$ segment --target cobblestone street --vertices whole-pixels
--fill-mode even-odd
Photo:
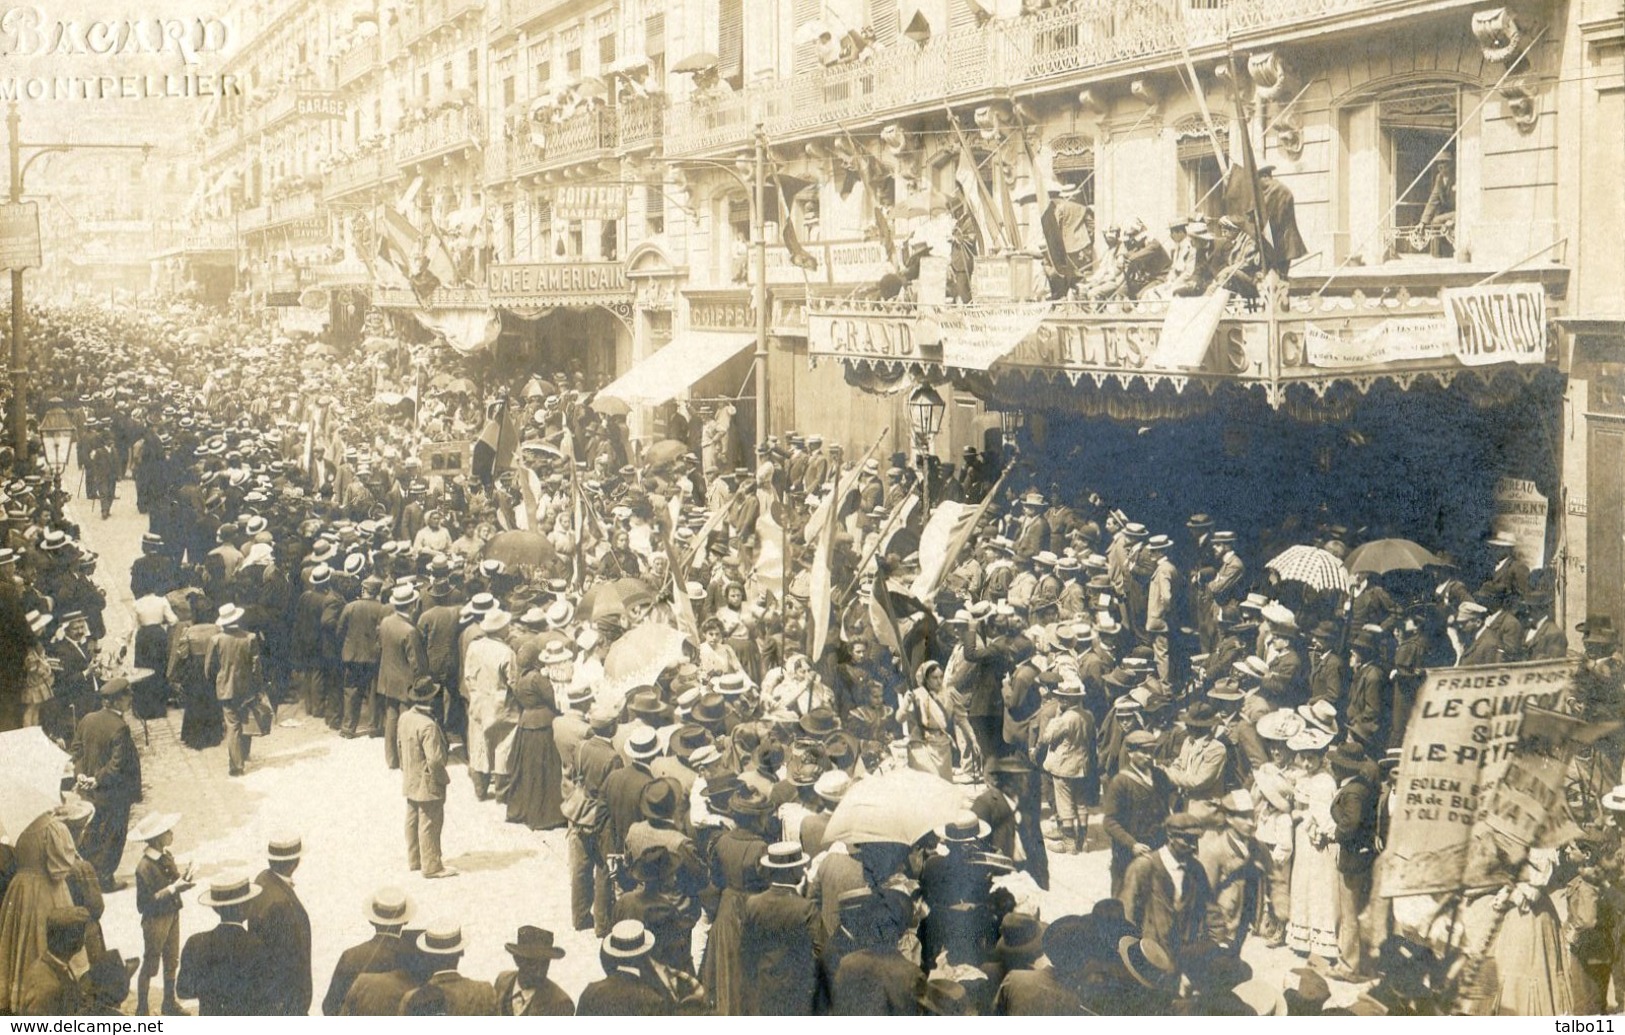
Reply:
[[[592,933],[570,931],[564,832],[537,833],[505,822],[501,805],[478,802],[461,766],[453,769],[444,837],[448,863],[462,872],[452,880],[428,881],[406,870],[401,829],[403,807],[398,774],[384,768],[381,740],[343,740],[286,703],[270,736],[256,740],[246,776],[230,779],[223,745],[198,752],[181,744],[179,710],[135,731],[142,753],[145,794],[131,821],[150,811],[181,812],[174,849],[177,859],[194,862],[202,879],[234,860],[260,869],[267,835],[286,828],[302,834],[306,854],[294,880],[312,922],[316,1012],[338,954],[372,933],[361,912],[364,899],[377,887],[392,884],[404,887],[417,903],[416,927],[443,916],[461,921],[470,944],[462,972],[488,980],[513,965],[503,946],[521,923],[553,929],[568,955],[554,966],[552,976],[573,995],[602,974]],[[130,631],[128,572],[146,526],[124,481],[110,518],[102,520],[92,505],[76,499],[69,507],[89,546],[99,554],[98,577],[108,596],[108,642],[115,653]],[[1105,843],[1096,819],[1084,855],[1051,855],[1052,889],[1040,897],[1045,917],[1084,911],[1109,892]],[[108,896],[103,924],[109,946],[131,955],[140,952],[141,937],[132,888]],[[1285,949],[1267,949],[1255,938],[1243,951],[1259,975],[1277,980],[1299,960]],[[214,924],[214,914],[190,901],[182,916],[182,937]],[[1334,1002],[1353,998],[1355,987],[1334,983]],[[130,848],[118,873],[127,879],[137,856]]]

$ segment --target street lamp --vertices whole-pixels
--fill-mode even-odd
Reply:
[[[58,485],[70,459],[75,433],[75,427],[72,421],[61,408],[53,408],[46,413],[39,428],[46,461]]]
[[[916,460],[921,472],[920,480],[922,495],[922,503],[928,517],[931,505],[930,456],[934,439],[940,429],[946,405],[939,393],[927,383],[921,382],[910,394],[907,403],[915,440]]]

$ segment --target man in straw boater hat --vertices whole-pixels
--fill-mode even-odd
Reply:
[[[232,863],[211,880],[207,892],[199,898],[202,905],[214,909],[220,919],[216,927],[189,936],[182,951],[175,990],[181,999],[197,999],[201,1016],[265,1016],[272,991],[266,984],[273,969],[264,942],[246,928],[248,906],[263,890],[251,881],[246,867]]]
[[[444,732],[431,716],[438,692],[432,680],[423,675],[405,695],[410,708],[400,716],[398,727],[400,769],[407,806],[406,835],[409,868],[431,879],[456,876],[459,871],[443,863],[441,844],[446,792],[449,781],[446,765],[447,746]]]
[[[584,987],[577,1004],[576,1016],[670,1015],[676,1013],[676,1005],[651,967],[649,957],[655,945],[655,937],[638,920],[624,920],[615,924],[601,941],[599,957],[605,977]]]
[[[323,1015],[339,1015],[351,988],[362,975],[387,973],[403,966],[411,952],[411,946],[403,940],[403,930],[414,914],[414,902],[401,888],[383,887],[374,892],[366,902],[364,913],[375,932],[372,938],[344,950],[337,961],[322,1004]]]
[[[377,681],[377,695],[383,708],[383,725],[386,763],[392,769],[401,767],[397,729],[404,710],[415,705],[408,703],[410,696],[421,680],[429,675],[423,638],[414,621],[420,594],[410,584],[398,585],[389,593],[388,602],[393,612],[381,619],[378,631],[380,657]]]
[[[268,1008],[271,1013],[288,1016],[303,1016],[308,1014],[312,998],[312,950],[310,917],[294,888],[292,877],[302,859],[302,839],[296,833],[280,832],[270,837],[267,844],[267,867],[254,880],[263,892],[249,905],[248,927],[265,945],[271,965],[267,977]]]
[[[194,886],[190,864],[183,872],[168,849],[173,840],[173,828],[180,818],[179,814],[149,813],[127,835],[128,841],[145,845],[135,869],[136,899],[143,936],[143,950],[137,987],[137,1016],[148,1016],[148,992],[150,980],[162,965],[163,987],[162,1012],[166,1015],[185,1015],[186,1011],[175,998],[175,983],[180,949],[179,912],[183,905],[181,894]]]
[[[759,862],[771,886],[745,899],[741,919],[741,956],[744,974],[744,1014],[754,1016],[808,1016],[814,1014],[826,995],[818,963],[827,937],[818,907],[799,893],[810,860],[798,842],[784,841],[772,844]]]
[[[228,602],[222,606],[214,622],[221,630],[210,642],[205,663],[205,677],[214,682],[216,695],[222,706],[230,776],[241,776],[245,769],[252,740],[245,728],[251,703],[264,687],[261,643],[258,635],[242,628],[240,624],[245,612],[243,608]]]
[[[501,972],[495,980],[498,1013],[503,1016],[572,1016],[575,1012],[575,1004],[564,990],[547,976],[552,962],[565,957],[565,951],[557,946],[552,932],[538,927],[526,925],[519,927],[515,941],[504,944],[518,969]]]
[[[457,969],[469,944],[459,924],[443,920],[431,924],[417,939],[417,950],[425,959],[425,968],[431,973],[424,985],[436,987],[445,995],[448,1016],[492,1016],[497,1014],[497,1001],[494,987],[488,982],[468,978]]]
[[[125,887],[113,877],[123,853],[132,804],[142,799],[141,761],[125,715],[134,699],[129,681],[121,676],[103,682],[99,690],[102,708],[85,716],[78,724],[72,746],[78,791],[96,807],[79,842],[80,854],[94,866],[102,891],[107,894]]]

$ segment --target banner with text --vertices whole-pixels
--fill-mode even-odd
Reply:
[[[1509,533],[1516,541],[1515,555],[1532,570],[1544,567],[1549,502],[1532,481],[1525,479],[1503,478],[1498,480],[1494,492],[1495,515],[1491,526],[1493,531]]]
[[[1448,891],[1463,887],[1468,868],[1469,846],[1476,826],[1488,819],[1489,803],[1498,800],[1498,788],[1516,754],[1526,707],[1556,709],[1572,682],[1579,661],[1562,660],[1428,670],[1412,710],[1397,774],[1396,798],[1386,849],[1379,858],[1377,874],[1379,894],[1392,897]]]
[[[1539,283],[1441,289],[1446,324],[1458,359],[1463,365],[1476,366],[1503,363],[1537,364],[1545,362],[1547,353],[1545,289]]]
[[[1453,340],[1444,322],[1437,318],[1396,318],[1385,320],[1347,338],[1328,333],[1314,324],[1306,324],[1304,334],[1305,356],[1311,366],[1332,368],[1359,368],[1401,362],[1447,358],[1454,353]]]
[[[931,309],[930,318],[939,330],[944,364],[949,367],[986,371],[1037,330],[1053,307],[1047,302],[989,305],[938,307]]]

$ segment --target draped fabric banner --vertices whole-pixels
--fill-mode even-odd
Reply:
[[[1403,745],[1388,843],[1377,864],[1379,894],[1390,897],[1450,891],[1466,886],[1470,843],[1489,819],[1492,803],[1508,800],[1498,789],[1519,749],[1526,707],[1556,709],[1572,685],[1579,661],[1567,659],[1502,665],[1430,669],[1417,696]]]
[[[1210,295],[1170,300],[1158,343],[1147,366],[1157,370],[1195,369],[1202,366],[1215,331],[1232,293],[1221,289]]]
[[[1053,307],[1049,302],[936,307],[929,316],[939,329],[944,364],[950,367],[985,371],[1013,350],[1026,338],[1036,332]]]
[[[1332,368],[1356,368],[1380,366],[1390,363],[1445,358],[1454,352],[1450,335],[1443,321],[1435,317],[1397,318],[1385,319],[1349,339],[1329,333],[1312,323],[1305,325],[1304,340],[1306,358],[1312,366]]]
[[[1545,362],[1547,350],[1546,315],[1544,288],[1540,283],[1441,289],[1446,322],[1459,361],[1468,367],[1508,362],[1536,365]]]
[[[468,355],[491,346],[501,334],[501,322],[496,310],[460,310],[416,310],[413,315],[425,329],[441,335],[454,350],[463,355]]]

